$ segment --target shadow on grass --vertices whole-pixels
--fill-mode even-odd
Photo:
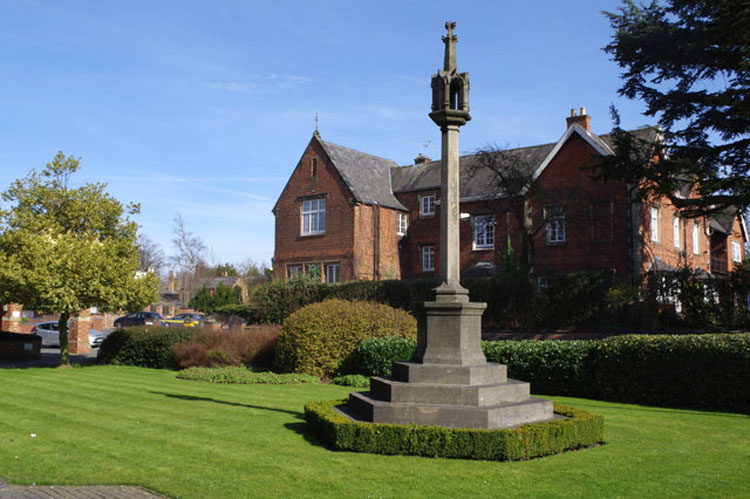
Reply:
[[[162,395],[168,397],[187,401],[210,402],[233,406],[277,412],[293,415],[298,419],[304,419],[304,416],[302,412],[288,410],[270,407],[260,406],[227,401],[219,400],[207,397],[199,397],[190,395],[151,391],[150,393],[157,395]]]
[[[750,415],[741,413],[734,413],[726,409],[697,409],[686,407],[664,407],[640,405],[636,402],[628,402],[608,400],[590,399],[577,399],[576,401],[559,403],[577,408],[579,407],[595,413],[603,406],[591,403],[586,403],[585,400],[589,400],[616,405],[616,407],[606,407],[605,410],[657,413],[665,413],[681,415],[722,417],[737,418],[748,418]],[[549,399],[554,398],[551,396],[547,396]],[[627,407],[622,405],[628,405]]]
[[[317,437],[312,431],[310,431],[306,422],[302,421],[303,422],[288,423],[284,424],[285,428],[289,429],[302,436],[307,443],[314,446],[318,447],[327,448]]]

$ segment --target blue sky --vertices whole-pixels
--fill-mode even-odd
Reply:
[[[42,168],[58,150],[83,158],[76,182],[108,182],[108,191],[123,202],[141,202],[142,212],[136,218],[143,232],[170,254],[173,220],[178,213],[209,246],[213,263],[252,260],[269,264],[273,253],[274,217],[270,211],[313,133],[317,111],[322,139],[407,164],[420,152],[437,160],[439,153],[439,129],[429,120],[430,76],[442,65],[444,22],[456,21],[458,68],[471,74],[471,122],[461,130],[460,149],[467,153],[489,144],[520,146],[556,141],[563,133],[570,108],[587,107],[594,133],[607,133],[612,127],[608,108],[613,102],[620,110],[625,128],[655,123],[640,114],[645,106],[618,96],[619,69],[602,50],[613,34],[601,10],[616,10],[620,1],[383,1],[72,1],[0,0],[0,190],[33,168]]]

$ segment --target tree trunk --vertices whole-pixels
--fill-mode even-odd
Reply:
[[[62,312],[58,321],[59,340],[60,348],[60,358],[59,367],[70,367],[68,333],[68,322],[70,314],[66,312]]]

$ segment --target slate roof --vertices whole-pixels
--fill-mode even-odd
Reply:
[[[738,209],[735,207],[729,207],[720,212],[712,214],[709,220],[709,226],[714,229],[727,235],[731,234],[735,219],[738,215]]]
[[[645,126],[640,128],[628,131],[628,133],[632,135],[637,139],[645,141],[648,143],[656,142],[659,135],[659,128],[654,126]],[[606,134],[599,136],[591,133],[591,136],[595,141],[606,144],[606,147],[613,151],[615,146],[613,138],[611,134]]]
[[[391,208],[408,211],[393,194],[435,189],[440,187],[440,161],[432,161],[417,165],[399,166],[393,161],[321,140],[318,136],[317,139],[357,201],[368,204],[377,204]],[[505,193],[495,191],[496,187],[495,175],[488,169],[476,170],[472,167],[477,155],[467,155],[459,158],[460,181],[460,201],[478,200],[504,196]],[[540,145],[506,150],[497,154],[508,155],[509,159],[528,168],[530,177],[544,161],[558,143],[549,143]],[[614,145],[611,135],[607,134],[599,136],[592,133],[586,134],[606,153],[612,152]],[[655,140],[659,130],[653,126],[629,131],[639,138],[651,141]]]
[[[473,166],[476,159],[476,154],[459,157],[460,185],[460,197],[461,201],[485,199],[505,194],[494,192],[496,182],[493,172],[488,169],[474,170]],[[392,168],[391,172],[394,192],[399,193],[433,189],[440,187],[440,160],[417,165]],[[497,154],[508,155],[509,159],[528,168],[530,176],[554,147],[555,143],[507,150]]]
[[[351,191],[357,201],[367,204],[378,204],[382,206],[408,211],[400,201],[395,197],[391,188],[390,168],[398,166],[393,161],[320,140],[319,141],[333,164]]]

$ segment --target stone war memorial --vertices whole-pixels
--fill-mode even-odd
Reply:
[[[351,392],[347,404],[335,407],[326,422],[309,403],[305,413],[312,427],[333,447],[381,453],[378,444],[368,440],[393,429],[402,438],[419,441],[422,436],[436,434],[417,431],[419,427],[444,428],[441,439],[445,439],[450,429],[498,430],[518,428],[527,424],[564,423],[590,416],[598,422],[598,429],[583,442],[573,442],[556,451],[596,444],[601,438],[601,418],[574,410],[569,414],[555,410],[551,401],[530,396],[530,383],[508,378],[506,365],[487,362],[481,347],[481,320],[486,304],[469,301],[468,290],[460,285],[459,250],[459,130],[471,119],[469,111],[469,75],[457,69],[455,22],[446,22],[447,34],[441,38],[445,45],[444,66],[432,78],[432,112],[428,115],[441,130],[440,284],[434,291],[434,301],[424,302],[418,313],[418,333],[417,348],[411,362],[394,362],[392,378],[372,377],[369,392]],[[433,455],[445,455],[431,451],[432,444],[422,441],[398,452],[392,444],[384,453],[407,453]],[[503,457],[465,454],[447,457],[498,458]],[[347,438],[347,423],[359,425]],[[569,417],[574,411],[579,417]],[[515,458],[533,457],[526,455]]]

